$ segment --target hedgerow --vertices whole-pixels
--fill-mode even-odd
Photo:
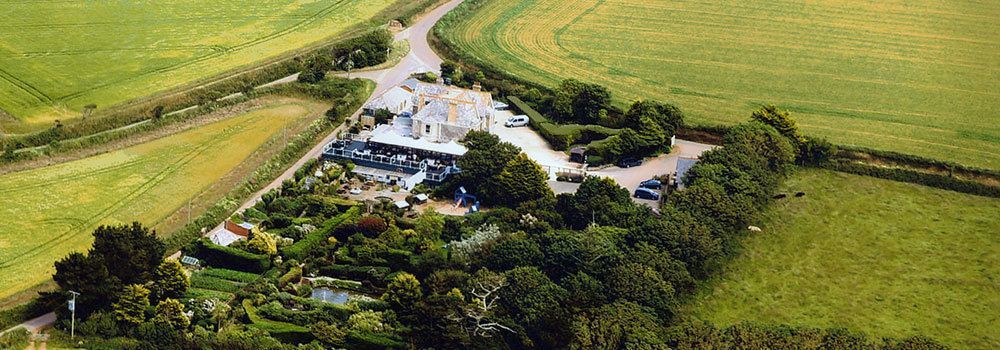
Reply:
[[[530,123],[533,129],[537,130],[541,136],[547,140],[554,149],[563,150],[568,149],[571,145],[606,139],[608,137],[619,134],[620,130],[597,125],[565,124],[557,124],[553,123],[526,103],[516,96],[510,96],[509,99],[516,109],[529,117]]]

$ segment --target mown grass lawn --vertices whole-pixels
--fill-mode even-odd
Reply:
[[[977,349],[1000,348],[1000,215],[1000,200],[957,193],[910,184],[819,170],[803,170],[786,182],[787,193],[805,191],[806,197],[778,200],[762,223],[763,232],[744,239],[742,253],[685,308],[687,314],[721,325],[727,325],[746,320],[820,327],[843,327],[866,332],[872,336],[903,337],[922,334],[957,348]]]
[[[138,221],[150,227],[175,226],[164,221],[173,213],[187,206],[190,199],[199,196],[237,168],[249,168],[242,163],[263,146],[279,147],[282,140],[321,114],[327,105],[306,101],[263,106],[254,111],[139,145],[92,157],[47,167],[0,176],[0,300],[47,280],[54,271],[53,263],[71,252],[86,249],[92,242],[91,231],[99,225]]]
[[[167,0],[150,2],[112,1],[0,1],[0,90],[0,108],[15,118],[0,117],[0,132],[19,133],[51,127],[52,120],[77,118],[83,106],[94,102],[99,108],[173,88],[229,70],[252,64],[342,33],[359,25],[368,25],[371,18],[397,0],[270,0],[248,1],[226,0],[207,1],[193,0]]]
[[[884,149],[995,169],[1000,168],[1000,23],[1000,1],[820,1],[770,0],[730,1],[684,0],[486,0],[478,11],[445,24],[444,36],[470,55],[523,78],[553,87],[567,77],[609,86],[622,106],[636,99],[657,99],[676,104],[697,124],[730,124],[744,121],[761,104],[772,103],[791,111],[808,134],[826,137],[837,143]]]

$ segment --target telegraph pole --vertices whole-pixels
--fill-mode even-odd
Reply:
[[[67,292],[73,295],[73,299],[69,301],[68,307],[72,313],[71,324],[71,339],[75,338],[75,316],[76,302],[76,298],[80,293],[73,291],[69,291]]]

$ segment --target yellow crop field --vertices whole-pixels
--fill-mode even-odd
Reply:
[[[956,0],[881,1],[871,2],[847,1],[752,0],[746,1],[668,0],[469,0],[438,26],[436,33],[464,55],[517,76],[552,87],[568,77],[609,86],[622,106],[636,99],[657,99],[678,105],[695,124],[735,124],[763,104],[772,103],[792,112],[808,134],[825,137],[839,144],[862,146],[953,161],[966,165],[995,169],[1000,168],[1000,25],[1000,2]]]
[[[322,104],[286,102],[266,106],[251,112],[135,146],[71,162],[0,176],[0,295],[2,299],[45,281],[54,273],[53,263],[73,251],[85,249],[92,243],[91,231],[99,225],[137,221],[149,226],[158,227],[173,213],[187,205],[189,200],[198,195],[235,169],[270,139],[283,136],[291,126],[309,122],[322,112]]]
[[[0,132],[11,133],[28,132],[50,127],[55,119],[65,120],[78,117],[83,106],[93,103],[100,108],[177,87],[233,69],[245,66],[339,35],[352,28],[370,25],[369,20],[398,0],[346,0],[236,1],[165,0],[149,2],[117,1],[0,1]]]

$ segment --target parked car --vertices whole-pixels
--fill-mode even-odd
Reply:
[[[617,165],[622,168],[626,168],[638,166],[642,164],[642,159],[638,158],[631,157],[628,157],[620,159]]]
[[[644,181],[639,184],[639,187],[644,188],[652,189],[654,190],[658,190],[662,189],[662,183],[660,180],[654,179],[650,179]]]
[[[507,127],[518,127],[525,126],[529,124],[529,118],[525,115],[517,115],[512,117],[508,118],[504,125]]]
[[[634,191],[634,197],[642,199],[655,200],[659,200],[660,194],[656,191],[648,188],[640,187]]]

